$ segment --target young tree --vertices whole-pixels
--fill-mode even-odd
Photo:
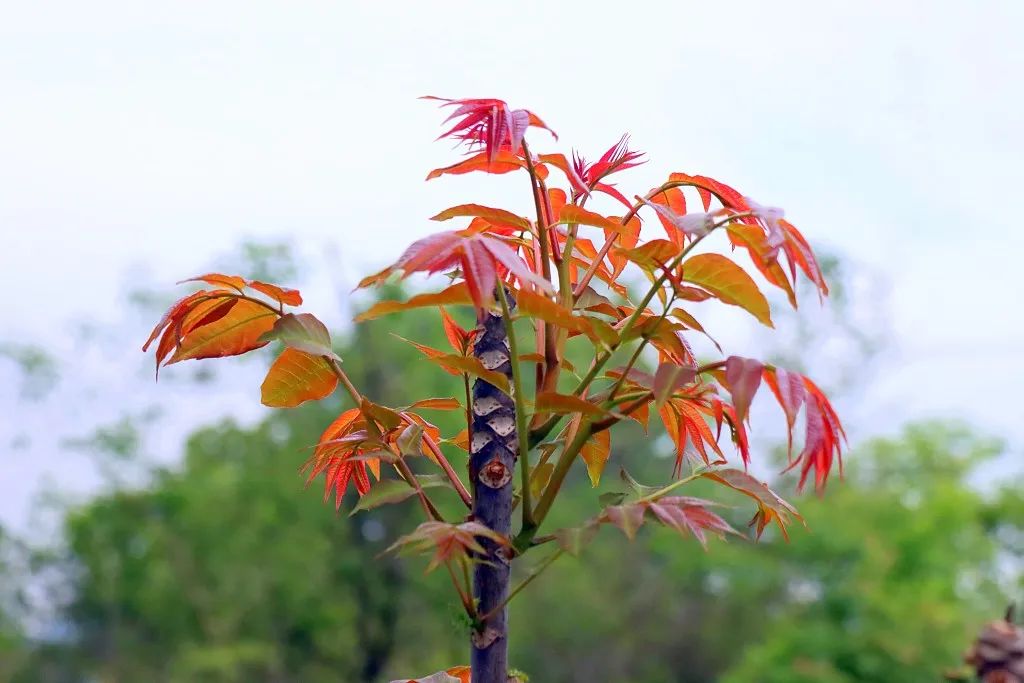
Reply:
[[[737,534],[708,500],[679,495],[685,484],[703,478],[750,497],[757,509],[750,523],[756,536],[774,522],[783,534],[799,513],[749,473],[748,408],[763,381],[781,406],[789,429],[790,467],[821,491],[836,461],[841,465],[842,424],[825,396],[808,377],[754,359],[724,354],[702,363],[690,346],[692,335],[708,335],[688,304],[713,299],[744,310],[771,328],[770,306],[750,274],[728,256],[700,250],[715,235],[746,255],[766,282],[781,289],[795,307],[798,271],[824,295],[828,290],[809,244],[779,209],[763,207],[727,185],[704,176],[672,173],[664,183],[631,201],[609,178],[643,162],[625,136],[592,163],[574,155],[532,153],[525,136],[530,128],[550,130],[532,111],[511,109],[501,99],[431,99],[452,110],[442,136],[467,145],[467,158],[429,173],[427,179],[473,172],[525,175],[535,214],[528,218],[504,209],[469,203],[443,210],[432,220],[468,219],[463,229],[436,233],[410,245],[395,264],[361,281],[359,288],[383,283],[396,274],[446,273],[452,282],[444,289],[371,306],[357,321],[417,307],[438,307],[450,352],[413,343],[429,361],[462,380],[464,398],[409,397],[408,406],[388,407],[370,401],[353,385],[333,349],[326,326],[311,314],[287,312],[303,302],[298,291],[236,276],[211,273],[187,280],[205,287],[173,303],[143,348],[156,343],[156,368],[185,360],[238,355],[277,341],[284,347],[262,383],[262,402],[271,407],[289,407],[328,396],[341,384],[353,403],[326,428],[305,467],[310,481],[323,474],[326,494],[339,504],[351,483],[360,496],[357,511],[416,497],[428,520],[393,544],[393,550],[430,553],[428,570],[444,566],[471,624],[470,664],[423,680],[508,681],[506,605],[541,571],[564,553],[576,554],[603,524],[616,526],[630,539],[649,521],[705,543],[707,536]],[[642,486],[623,473],[628,492],[602,496],[600,513],[574,528],[553,530],[544,527],[570,469],[581,459],[596,487],[610,457],[612,427],[627,419],[647,427],[652,409],[657,412],[675,447],[674,480],[660,487]],[[464,410],[467,428],[447,438],[420,413],[430,410]],[[439,485],[453,488],[469,512],[465,519],[446,519],[430,492]],[[510,586],[511,566],[533,550],[549,553],[516,587]],[[465,330],[443,307],[472,306],[478,325]],[[455,448],[468,452],[468,482],[448,461]],[[744,467],[731,467],[721,445],[723,426]],[[572,347],[589,351],[589,366],[576,369],[565,354]],[[802,410],[805,429],[802,448],[793,449],[793,431]],[[423,458],[441,474],[416,475],[410,462]],[[587,207],[600,198],[622,209],[610,216]],[[623,282],[629,274],[647,284],[637,296]],[[642,370],[645,353],[657,357],[653,372]],[[564,177],[564,189],[548,184],[552,170]]]

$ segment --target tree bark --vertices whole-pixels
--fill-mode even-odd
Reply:
[[[469,469],[473,498],[472,512],[476,521],[505,536],[510,536],[513,488],[512,482],[517,450],[516,415],[512,398],[488,382],[479,379],[474,382],[473,390]],[[507,609],[501,608],[472,634],[471,653],[472,683],[506,683],[508,674],[508,640]],[[488,554],[474,564],[473,589],[479,614],[486,615],[505,600],[509,590],[510,568],[508,554],[489,540],[481,542]],[[512,324],[499,314],[487,313],[482,322],[482,332],[476,339],[473,352],[485,367],[508,376],[511,385],[512,369],[506,324]]]

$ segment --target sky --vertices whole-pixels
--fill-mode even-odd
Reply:
[[[638,190],[651,187],[675,170],[726,180],[763,204],[780,206],[815,244],[841,255],[876,284],[874,305],[889,321],[884,365],[863,369],[871,384],[850,408],[860,433],[886,432],[913,418],[957,415],[1015,444],[1024,443],[1024,410],[1017,393],[1024,380],[1024,334],[1018,261],[1024,245],[1016,208],[1024,146],[1020,112],[1024,103],[1024,4],[1018,0],[963,2],[557,2],[482,3],[44,2],[0,2],[0,339],[43,346],[59,357],[63,387],[60,400],[23,401],[13,380],[0,387],[0,523],[26,524],[28,505],[41,490],[57,485],[88,494],[98,480],[84,456],[61,446],[63,435],[79,433],[157,396],[154,386],[139,387],[138,339],[102,333],[130,325],[123,297],[134,284],[166,288],[235,249],[243,239],[290,240],[335,282],[349,283],[395,258],[403,245],[438,228],[425,219],[445,207],[471,200],[529,213],[529,199],[507,182],[467,177],[422,182],[428,169],[454,162],[451,145],[434,142],[442,116],[417,96],[499,97],[539,113],[561,138],[531,133],[534,150],[599,154],[626,131],[651,160],[628,179]],[[227,388],[204,402],[193,398],[175,409],[183,422],[195,425],[253,397]],[[335,289],[317,287],[308,303],[338,310]],[[85,348],[74,333],[85,321],[103,343]],[[8,448],[3,440],[25,432],[35,437],[29,447]],[[175,451],[182,429],[164,428],[163,435]],[[0,379],[13,377],[0,358]]]

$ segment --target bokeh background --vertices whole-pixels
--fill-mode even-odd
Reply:
[[[788,476],[776,481],[808,519],[788,543],[769,533],[761,543],[712,543],[708,553],[667,533],[646,533],[633,545],[608,532],[579,559],[562,560],[513,609],[512,661],[538,681],[920,683],[955,665],[972,632],[1023,592],[1024,323],[1021,316],[1019,197],[1024,79],[1024,3],[1006,1],[520,3],[188,2],[158,4],[99,1],[0,4],[0,681],[377,682],[465,662],[463,627],[443,575],[424,575],[418,560],[375,559],[388,540],[416,524],[412,505],[349,518],[304,489],[296,468],[342,400],[275,413],[258,405],[258,387],[268,356],[173,366],[155,383],[139,347],[181,278],[217,269],[301,287],[309,309],[331,324],[348,368],[368,394],[386,403],[454,392],[449,379],[390,333],[442,346],[432,313],[400,316],[353,328],[351,318],[373,295],[350,293],[358,278],[395,259],[404,244],[433,230],[426,217],[470,200],[530,213],[530,200],[510,176],[422,180],[429,169],[451,163],[456,152],[434,140],[442,116],[416,96],[500,97],[538,112],[561,136],[533,135],[535,148],[598,155],[627,131],[650,161],[622,178],[629,191],[645,191],[673,170],[711,175],[786,213],[824,255],[836,296],[822,307],[809,295],[799,313],[777,313],[777,334],[765,334],[730,310],[707,314],[723,345],[806,369],[831,392],[852,436],[845,481],[832,483],[824,497],[796,493]],[[612,459],[647,481],[664,481],[672,467],[664,439],[626,431],[616,438]],[[753,414],[758,474],[775,478],[782,462],[779,416],[758,404]],[[580,473],[557,513],[568,522],[595,513],[599,494]]]

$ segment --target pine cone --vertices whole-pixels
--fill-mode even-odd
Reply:
[[[1007,612],[1006,619],[992,622],[985,627],[971,648],[965,655],[965,662],[974,669],[981,683],[1024,683],[1024,630],[1013,623],[1013,611],[1012,607]]]

